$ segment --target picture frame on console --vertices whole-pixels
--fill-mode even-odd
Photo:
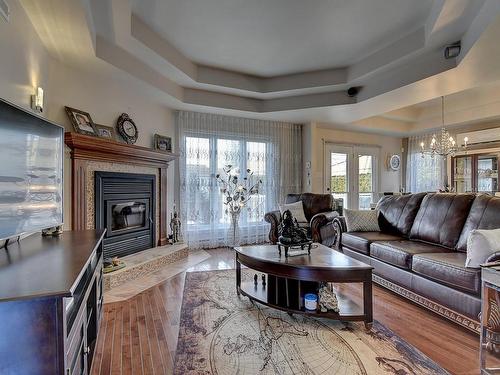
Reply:
[[[98,136],[98,132],[96,126],[91,117],[89,113],[71,107],[65,106],[65,110],[76,132],[80,134],[95,136]]]

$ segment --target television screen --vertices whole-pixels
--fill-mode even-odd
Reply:
[[[32,232],[62,224],[63,220],[63,162],[64,132],[63,128],[8,103],[0,99],[0,239],[6,239],[27,232]]]

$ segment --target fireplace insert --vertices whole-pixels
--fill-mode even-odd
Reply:
[[[120,257],[138,252],[155,246],[155,200],[156,176],[151,175],[128,173],[102,172],[95,172],[95,224],[97,229],[107,229],[103,244],[104,257]]]

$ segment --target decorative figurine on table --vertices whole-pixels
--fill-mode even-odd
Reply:
[[[42,236],[50,236],[55,237],[60,236],[63,232],[63,226],[61,225],[57,226],[48,228],[42,230]]]
[[[278,251],[281,256],[281,248],[283,247],[285,251],[285,257],[288,257],[289,253],[289,249],[300,249],[301,252],[293,255],[303,255],[305,248],[309,255],[312,243],[305,228],[300,228],[296,220],[288,209],[283,214],[278,229]]]
[[[332,311],[338,313],[339,311],[338,301],[336,295],[329,284],[323,281],[320,285],[318,292],[319,306],[321,312],[325,312]]]
[[[174,210],[172,214],[171,215],[170,227],[172,234],[172,244],[174,244],[178,242],[181,242],[181,221],[175,209],[175,204],[174,206]]]

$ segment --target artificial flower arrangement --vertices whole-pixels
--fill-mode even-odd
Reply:
[[[218,174],[215,177],[220,186],[220,190],[224,197],[224,203],[227,207],[226,210],[226,214],[230,214],[232,216],[239,215],[242,210],[250,199],[252,195],[258,194],[260,185],[262,184],[262,180],[258,179],[255,183],[253,173],[250,169],[246,169],[246,177],[240,178],[239,175],[239,168],[234,167],[231,165],[226,165],[223,169],[225,176]]]

